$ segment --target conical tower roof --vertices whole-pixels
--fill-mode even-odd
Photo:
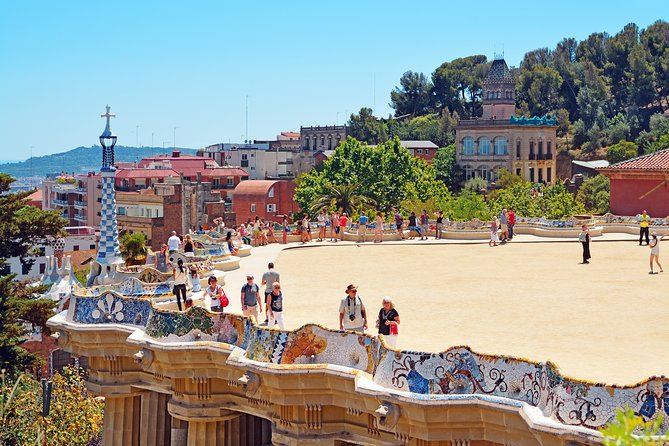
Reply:
[[[512,74],[503,58],[495,59],[492,64],[489,72],[485,79],[485,83],[514,83],[513,75]]]

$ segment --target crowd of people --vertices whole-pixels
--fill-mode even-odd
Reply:
[[[169,261],[169,255],[181,248],[186,257],[193,257],[195,252],[193,238],[187,233],[182,240],[174,230],[168,240],[155,255],[155,268],[166,273],[171,265],[174,282],[174,294],[180,311],[193,306],[193,297],[187,297],[187,288],[208,298],[210,311],[221,312],[230,304],[223,288],[214,275],[207,278],[208,286],[202,290],[200,281],[203,277],[194,265],[187,268],[181,258],[172,266]],[[246,275],[246,282],[241,289],[240,301],[243,315],[268,326],[285,329],[280,275],[274,268],[274,264],[270,262],[267,271],[263,273],[260,285],[254,283],[254,275]],[[255,221],[233,227],[228,230],[220,219],[215,220],[215,231],[226,234],[225,239],[231,253],[237,253],[234,241],[248,243],[253,239],[259,246],[277,241],[274,235],[274,223],[265,221],[256,217]],[[349,284],[345,291],[346,296],[339,303],[339,329],[363,333],[369,328],[367,311],[355,285]],[[317,240],[336,242],[343,239],[344,230],[351,227],[348,213],[328,212],[323,208],[316,217]],[[391,298],[386,296],[382,300],[380,309],[375,319],[376,330],[392,348],[396,347],[400,318]],[[406,222],[399,210],[393,209],[393,218],[402,238],[426,240],[430,222],[430,216],[425,208],[419,217],[412,211]],[[503,244],[513,239],[516,215],[513,209],[503,209],[500,215],[491,218],[489,247]],[[649,233],[650,219],[645,210],[638,217],[640,231],[639,246],[643,245],[644,238],[650,250],[650,274],[657,274],[654,267],[663,272],[659,259],[659,243],[666,235],[659,237],[656,232]],[[588,225],[583,224],[578,238],[582,246],[582,264],[589,264],[591,257],[590,250],[591,234]],[[296,233],[301,236],[302,244],[312,240],[312,223],[306,213],[297,223]],[[370,220],[364,211],[357,219],[357,241],[365,243]],[[374,221],[374,242],[382,243],[384,221],[382,212],[377,212]],[[435,240],[443,237],[444,212],[438,211],[433,214],[435,221]],[[282,229],[284,244],[290,231],[287,216],[283,216]],[[200,228],[199,232],[206,233],[206,229]],[[262,323],[263,309],[266,316]],[[260,287],[264,287],[262,294]]]

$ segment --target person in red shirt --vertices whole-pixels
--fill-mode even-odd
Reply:
[[[340,229],[341,239],[343,242],[344,238],[344,233],[346,229],[348,220],[347,214],[345,212],[341,214],[340,219]]]
[[[511,240],[513,237],[513,230],[515,223],[515,213],[513,209],[509,209],[508,216],[508,240]]]

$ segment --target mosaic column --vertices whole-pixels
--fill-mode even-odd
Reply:
[[[115,172],[112,168],[101,169],[102,182],[102,186],[100,232],[100,237],[98,251],[96,261],[102,265],[116,264],[123,263],[120,252],[120,247],[118,237],[118,230],[116,216],[116,208],[114,182]]]

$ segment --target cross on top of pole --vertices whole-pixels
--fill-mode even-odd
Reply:
[[[106,118],[106,126],[105,130],[108,131],[110,130],[110,118],[112,117],[116,117],[116,115],[111,113],[110,112],[110,107],[108,104],[106,107],[106,113],[101,115],[101,117]]]

